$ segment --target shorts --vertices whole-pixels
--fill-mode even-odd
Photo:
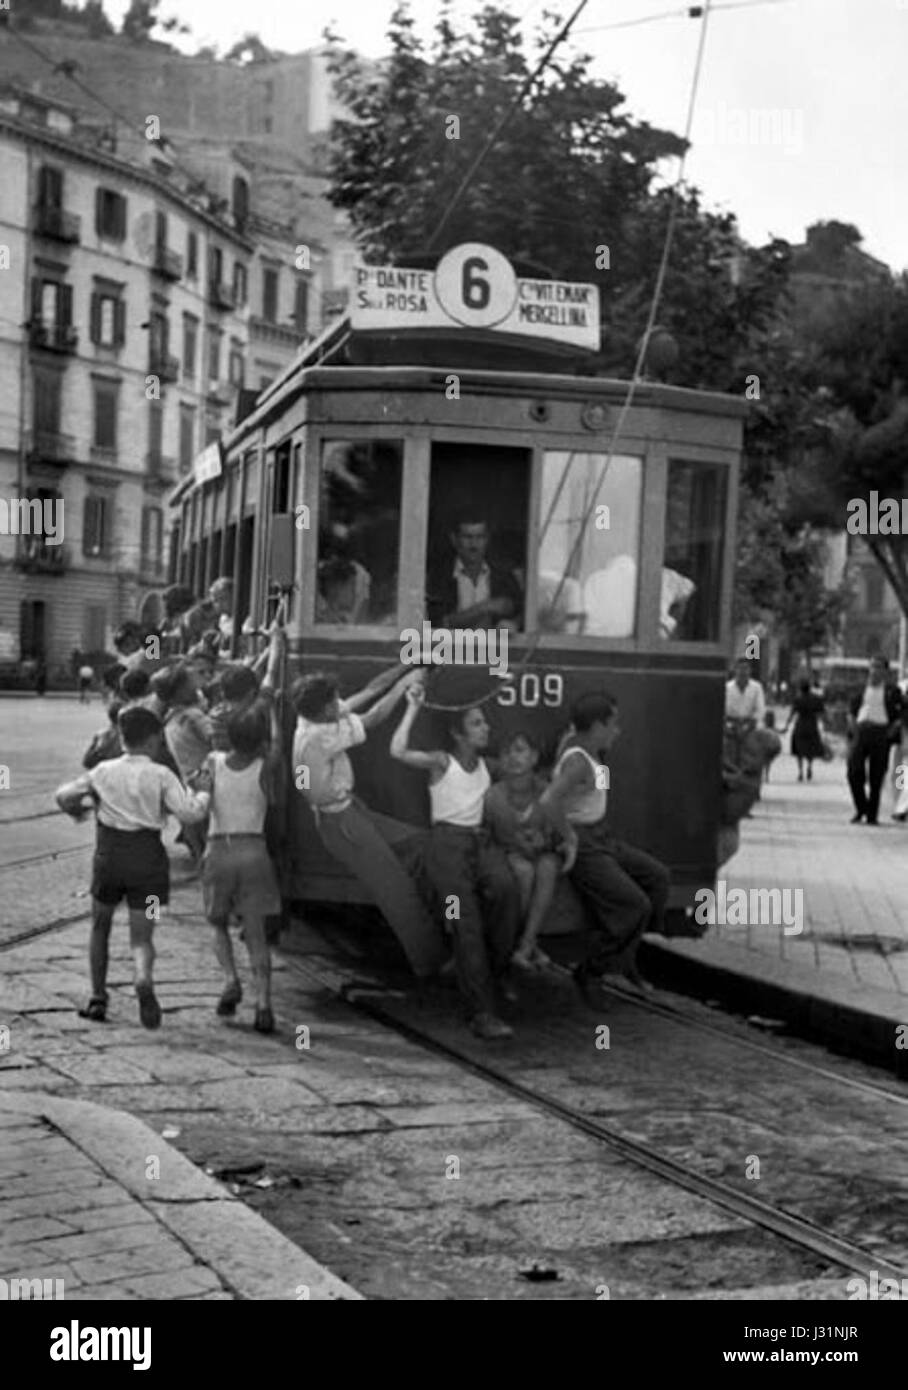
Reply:
[[[91,895],[105,905],[116,906],[125,895],[129,909],[146,909],[148,897],[154,897],[160,907],[169,902],[169,862],[158,830],[121,831],[98,822],[97,827],[97,840],[92,869]]]
[[[217,926],[225,926],[231,914],[241,919],[281,914],[282,906],[276,875],[262,835],[243,835],[219,836],[209,840],[202,863],[202,882],[205,911],[208,921]]]

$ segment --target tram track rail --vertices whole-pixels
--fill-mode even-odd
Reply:
[[[463,1049],[398,1016],[385,1005],[400,993],[349,971],[284,956],[292,971],[319,984],[360,1014],[491,1085],[513,1100],[518,1100],[586,1135],[634,1166],[779,1237],[794,1246],[863,1278],[872,1269],[889,1278],[908,1279],[908,1261],[903,1265],[796,1214],[738,1190],[721,1180],[696,1171],[652,1145],[630,1138],[618,1128],[509,1075],[492,1060],[479,1060]],[[610,993],[681,1026],[690,1027],[770,1057],[774,1062],[871,1094],[882,1100],[905,1104],[908,1096],[857,1078],[842,1076],[769,1046],[739,1038],[719,1026],[705,1024],[659,1002],[636,998],[617,988]]]

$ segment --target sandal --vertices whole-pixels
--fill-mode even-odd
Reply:
[[[92,996],[87,1005],[77,1011],[80,1018],[96,1022],[106,1022],[107,1001],[106,997]]]
[[[216,1015],[223,1017],[231,1017],[235,1014],[236,1009],[242,998],[242,989],[239,979],[235,981],[225,987],[216,1007]]]

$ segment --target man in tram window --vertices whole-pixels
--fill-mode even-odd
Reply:
[[[521,628],[523,599],[521,590],[511,570],[487,559],[490,540],[489,527],[484,517],[472,511],[465,511],[457,519],[449,535],[454,554],[443,566],[429,572],[426,599],[427,615],[433,625],[445,628],[490,628],[503,626],[515,631]]]
[[[182,621],[185,651],[199,643],[207,631],[215,631],[218,635],[218,646],[220,650],[229,649],[233,631],[233,610],[234,602],[233,581],[225,576],[213,581],[209,589],[207,598],[201,601],[184,614]]]

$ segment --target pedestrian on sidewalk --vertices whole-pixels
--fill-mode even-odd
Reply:
[[[281,913],[281,899],[275,872],[265,841],[265,819],[269,807],[281,807],[286,796],[276,706],[258,700],[231,714],[226,723],[227,751],[212,751],[200,773],[197,784],[211,791],[209,835],[201,869],[206,916],[214,928],[215,952],[226,982],[215,1012],[221,1017],[232,1017],[243,995],[228,928],[231,915],[239,920],[252,971],[255,995],[254,1029],[266,1035],[275,1031],[271,999],[271,956],[265,928],[265,918]]]
[[[436,974],[445,957],[441,931],[432,921],[419,896],[415,884],[393,850],[420,835],[419,829],[375,812],[354,795],[354,772],[347,750],[365,743],[368,731],[386,719],[419,672],[409,671],[401,678],[401,667],[396,665],[372,679],[363,689],[341,701],[336,677],[318,671],[296,680],[290,698],[298,718],[293,743],[294,784],[313,812],[319,836],[331,855],[366,886],[402,947],[416,976],[425,980]],[[375,701],[361,716],[356,711]]]
[[[92,666],[86,663],[81,665],[78,670],[79,692],[79,703],[89,703],[91,689],[94,679],[94,671]]]
[[[449,725],[450,750],[417,751],[409,747],[409,734],[426,696],[421,681],[407,690],[408,706],[390,744],[391,756],[406,765],[428,773],[432,828],[426,867],[440,902],[449,907],[456,903],[456,915],[449,919],[458,981],[471,1015],[471,1030],[484,1041],[511,1037],[514,1030],[497,1015],[496,989],[507,999],[510,992],[505,979],[520,928],[521,904],[518,886],[503,852],[482,827],[485,794],[492,782],[482,753],[488,746],[489,726],[480,707],[454,712]]]
[[[803,677],[798,684],[798,691],[793,701],[789,718],[782,733],[786,733],[793,722],[790,747],[791,753],[797,760],[797,781],[804,781],[803,764],[807,763],[807,780],[812,780],[812,762],[825,756],[820,721],[825,708],[823,698],[811,688],[809,680]]]
[[[153,927],[169,900],[169,863],[160,835],[170,813],[186,825],[202,821],[207,816],[209,796],[186,791],[173,772],[155,760],[162,742],[162,723],[148,710],[134,706],[121,712],[118,728],[125,750],[121,757],[101,763],[71,783],[62,785],[55,794],[61,809],[78,821],[87,813],[86,796],[93,800],[97,809],[96,844],[92,875],[92,924],[90,942],[91,998],[79,1016],[100,1022],[106,1020],[109,939],[115,909],[126,896],[140,1020],[146,1028],[158,1028],[162,1016],[153,986]]]
[[[863,691],[852,698],[848,724],[849,750],[847,764],[847,776],[855,808],[852,825],[865,819],[868,825],[877,825],[881,789],[887,766],[890,745],[901,739],[903,702],[901,692],[889,676],[888,663],[883,656],[874,656],[870,663],[867,683]]]
[[[567,820],[577,837],[577,852],[570,876],[592,918],[598,938],[587,957],[575,970],[575,981],[585,998],[593,1002],[596,983],[604,974],[622,974],[635,983],[642,983],[635,963],[639,937],[648,929],[661,932],[668,898],[670,872],[659,860],[615,837],[606,823],[608,768],[603,761],[621,733],[616,699],[605,692],[588,692],[573,705],[571,730],[562,742],[551,785],[542,800]]]

